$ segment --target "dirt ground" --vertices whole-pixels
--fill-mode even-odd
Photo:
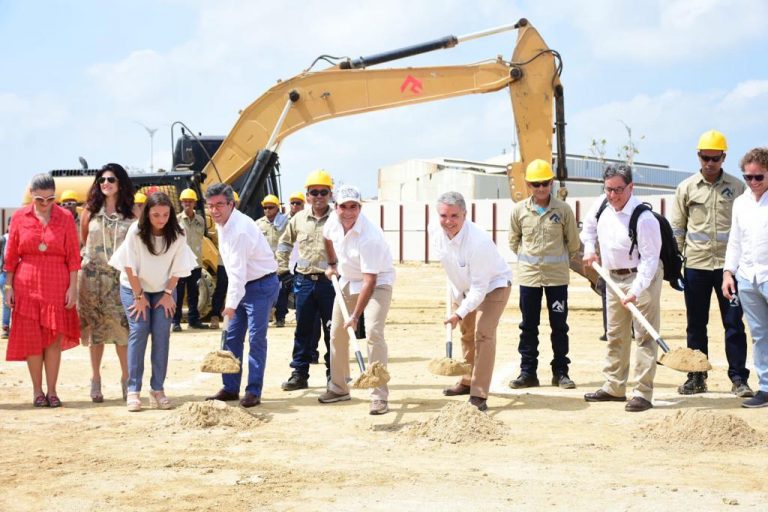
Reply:
[[[387,330],[390,353],[390,414],[369,417],[367,392],[354,389],[352,401],[322,406],[316,400],[326,387],[323,366],[313,366],[309,390],[283,392],[279,384],[288,377],[293,328],[270,328],[268,360],[262,406],[250,410],[260,422],[250,429],[182,427],[172,421],[181,410],[129,413],[120,399],[118,364],[113,350],[107,350],[103,366],[105,403],[93,405],[88,396],[89,363],[87,349],[77,348],[64,353],[59,388],[63,409],[34,409],[26,366],[0,361],[0,510],[92,511],[99,510],[143,511],[376,510],[725,510],[733,507],[766,510],[768,483],[765,472],[768,443],[712,443],[697,433],[668,438],[653,425],[674,426],[676,412],[692,409],[710,412],[732,424],[743,419],[758,437],[768,433],[767,410],[746,410],[729,391],[721,328],[714,309],[709,324],[716,327],[709,344],[714,369],[709,378],[710,393],[693,397],[680,397],[675,390],[685,375],[659,366],[654,410],[637,414],[625,413],[622,404],[587,404],[581,396],[600,386],[604,346],[601,335],[600,302],[580,277],[573,277],[570,296],[571,374],[579,388],[565,391],[550,386],[548,328],[544,326],[539,375],[543,387],[520,391],[510,390],[505,383],[517,374],[518,296],[514,290],[500,328],[493,390],[487,413],[509,429],[501,440],[458,444],[443,443],[406,435],[407,426],[434,418],[444,405],[467,397],[447,398],[440,391],[455,380],[429,374],[426,363],[444,352],[443,316],[444,276],[436,265],[400,265]],[[177,406],[201,400],[221,387],[219,376],[198,372],[204,354],[218,346],[218,332],[186,331],[173,335],[166,391]],[[664,286],[662,334],[672,347],[685,344],[683,296]],[[149,367],[143,385],[148,390]],[[653,438],[643,434],[656,428]]]

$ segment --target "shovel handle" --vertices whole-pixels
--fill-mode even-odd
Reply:
[[[224,350],[225,344],[227,337],[228,328],[229,322],[229,318],[226,316],[223,317],[222,326],[220,344],[221,351],[222,350]]]
[[[446,357],[451,360],[452,357],[452,326],[449,322],[445,324],[446,340]],[[451,306],[452,298],[450,284],[450,282],[446,280],[446,320],[452,313],[452,304]]]
[[[666,353],[670,350],[666,342],[662,339],[660,335],[648,321],[640,311],[635,304],[630,302],[625,305],[631,311],[633,315],[653,338],[660,347]],[[599,263],[593,261],[592,266],[603,279],[606,283],[622,301],[626,299],[626,295],[616,283],[611,278],[608,271],[602,267]]]
[[[333,274],[331,279],[342,314],[345,323],[348,322],[350,317],[343,294],[338,281],[336,274]],[[347,331],[355,350],[355,356],[361,372],[365,372],[365,366],[355,332],[351,326],[347,326]]]

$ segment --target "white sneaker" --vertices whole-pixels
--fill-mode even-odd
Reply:
[[[372,415],[381,415],[386,413],[389,411],[388,406],[388,402],[385,400],[373,400],[370,405],[369,414]]]

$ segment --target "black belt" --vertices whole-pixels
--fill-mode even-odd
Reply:
[[[327,277],[325,273],[321,272],[322,273],[317,273],[299,274],[304,277],[313,281],[323,280],[327,280]]]
[[[609,271],[617,275],[628,275],[632,273],[636,273],[637,272],[637,268],[624,268],[620,269],[613,269]]]
[[[261,277],[247,282],[246,285],[260,281],[264,279],[266,279],[276,275],[276,272],[272,272],[264,275]]]

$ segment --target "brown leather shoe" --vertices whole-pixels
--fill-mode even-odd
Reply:
[[[443,393],[445,396],[449,396],[470,395],[470,387],[459,383],[451,387],[443,389]]]
[[[207,396],[205,400],[233,401],[238,400],[240,395],[237,393],[233,393],[229,392],[222,388],[214,395],[208,397]]]
[[[260,397],[255,396],[251,393],[246,393],[244,397],[240,402],[240,406],[245,407],[243,408],[248,408],[260,405],[261,402]]]
[[[585,401],[590,402],[626,402],[626,396],[615,396],[608,393],[601,389],[598,389],[597,391],[590,393],[586,393],[584,396]]]
[[[625,410],[628,412],[641,412],[649,409],[653,407],[652,403],[645,399],[638,396],[636,396],[629,400],[625,406]]]

